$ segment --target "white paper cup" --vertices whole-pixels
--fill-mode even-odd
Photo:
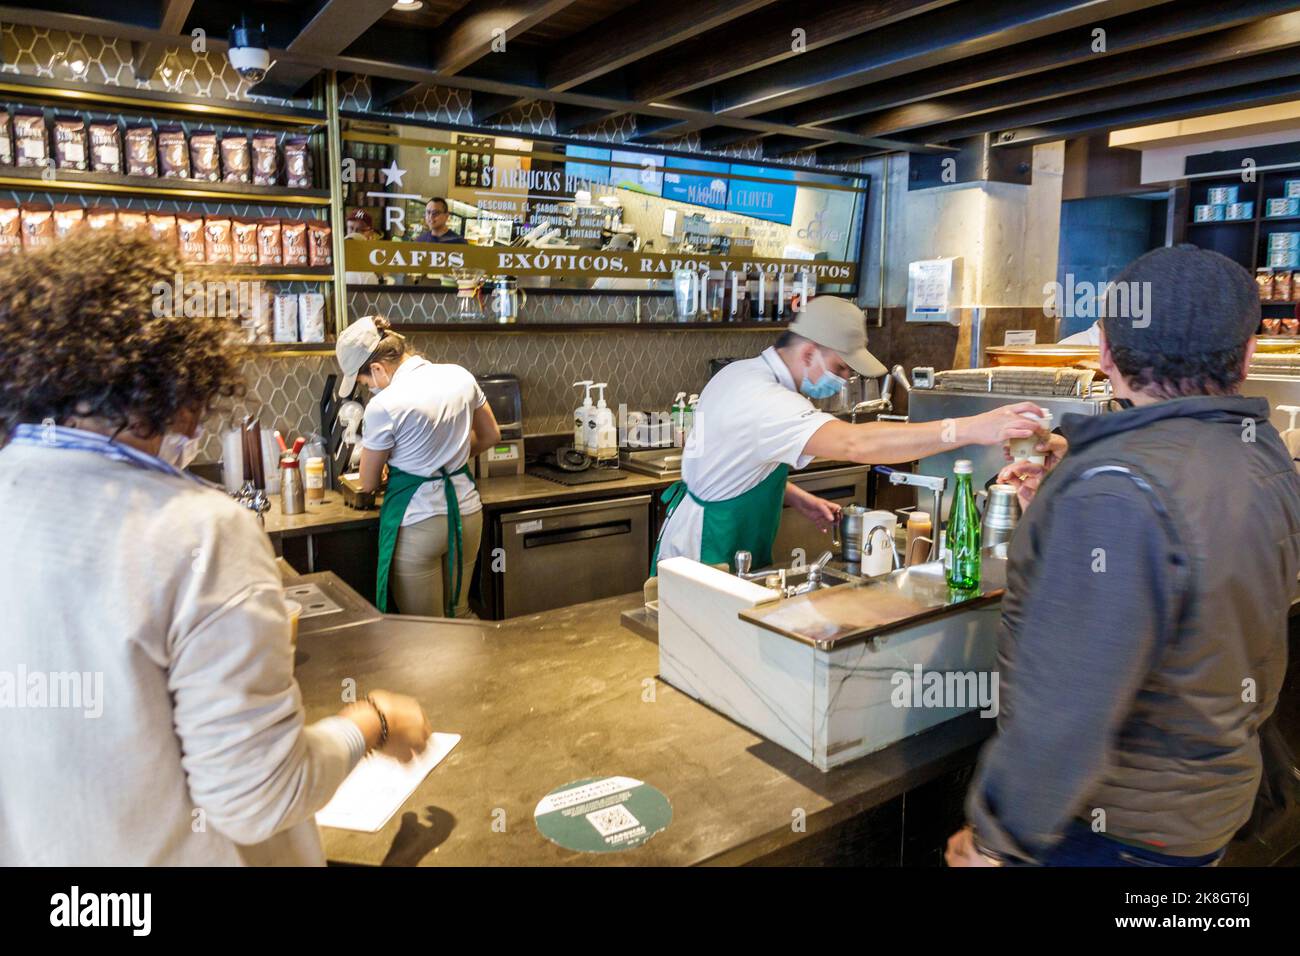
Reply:
[[[1014,461],[1028,461],[1041,466],[1045,464],[1045,454],[1034,449],[1043,439],[1037,434],[1029,436],[1010,439],[1008,443],[1010,453]],[[1043,417],[1027,414],[1023,416],[1037,424],[1045,431],[1050,432],[1053,425],[1053,415],[1048,411]]]

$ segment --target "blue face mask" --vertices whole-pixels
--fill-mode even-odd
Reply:
[[[827,369],[819,351],[818,356],[823,365],[824,373],[814,382],[810,382],[805,375],[800,385],[800,391],[806,396],[813,399],[822,399],[831,397],[843,389],[846,384],[846,380]]]

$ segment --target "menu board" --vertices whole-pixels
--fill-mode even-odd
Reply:
[[[795,175],[794,171],[785,169],[731,164],[730,171],[732,177],[726,207],[728,211],[788,225],[793,217],[797,189],[793,182]],[[791,180],[791,185],[778,183],[749,181],[733,177],[751,177],[765,179]]]
[[[726,209],[729,179],[722,175],[730,172],[730,163],[687,159],[679,157],[666,157],[662,193],[663,198],[676,200],[689,204],[715,209]]]

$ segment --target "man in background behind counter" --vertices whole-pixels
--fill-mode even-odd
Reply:
[[[418,236],[416,241],[450,244],[467,244],[465,239],[450,228],[449,224],[449,206],[447,200],[441,197],[433,197],[425,206],[425,217],[426,229]]]

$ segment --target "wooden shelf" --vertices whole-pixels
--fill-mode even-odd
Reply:
[[[209,182],[187,179],[141,177],[104,172],[57,170],[54,179],[44,178],[42,169],[31,167],[0,167],[0,187],[22,190],[83,193],[90,195],[113,195],[146,196],[231,203],[271,205],[306,205],[326,207],[330,204],[330,191],[318,189],[300,189],[283,186],[259,186],[241,183]]]
[[[510,324],[484,323],[392,323],[395,332],[486,333],[516,334],[527,333],[564,333],[610,331],[651,331],[778,332],[788,327],[787,323],[767,322],[763,323],[745,322],[693,322],[687,323],[665,322],[524,322]]]
[[[329,282],[334,280],[333,266],[307,266],[299,267],[208,264],[194,264],[193,268],[202,274],[208,273],[221,276],[258,278],[271,281]]]
[[[323,111],[244,101],[232,101],[202,97],[191,97],[164,91],[139,90],[126,87],[87,83],[79,83],[69,87],[47,78],[6,74],[0,81],[0,92],[9,97],[44,103],[67,109],[93,107],[181,117],[197,120],[219,120],[302,129],[313,129],[324,125],[328,119]]]
[[[324,343],[265,343],[243,344],[243,348],[256,355],[283,357],[308,356],[317,357],[322,354],[334,354],[335,342],[329,341]]]

